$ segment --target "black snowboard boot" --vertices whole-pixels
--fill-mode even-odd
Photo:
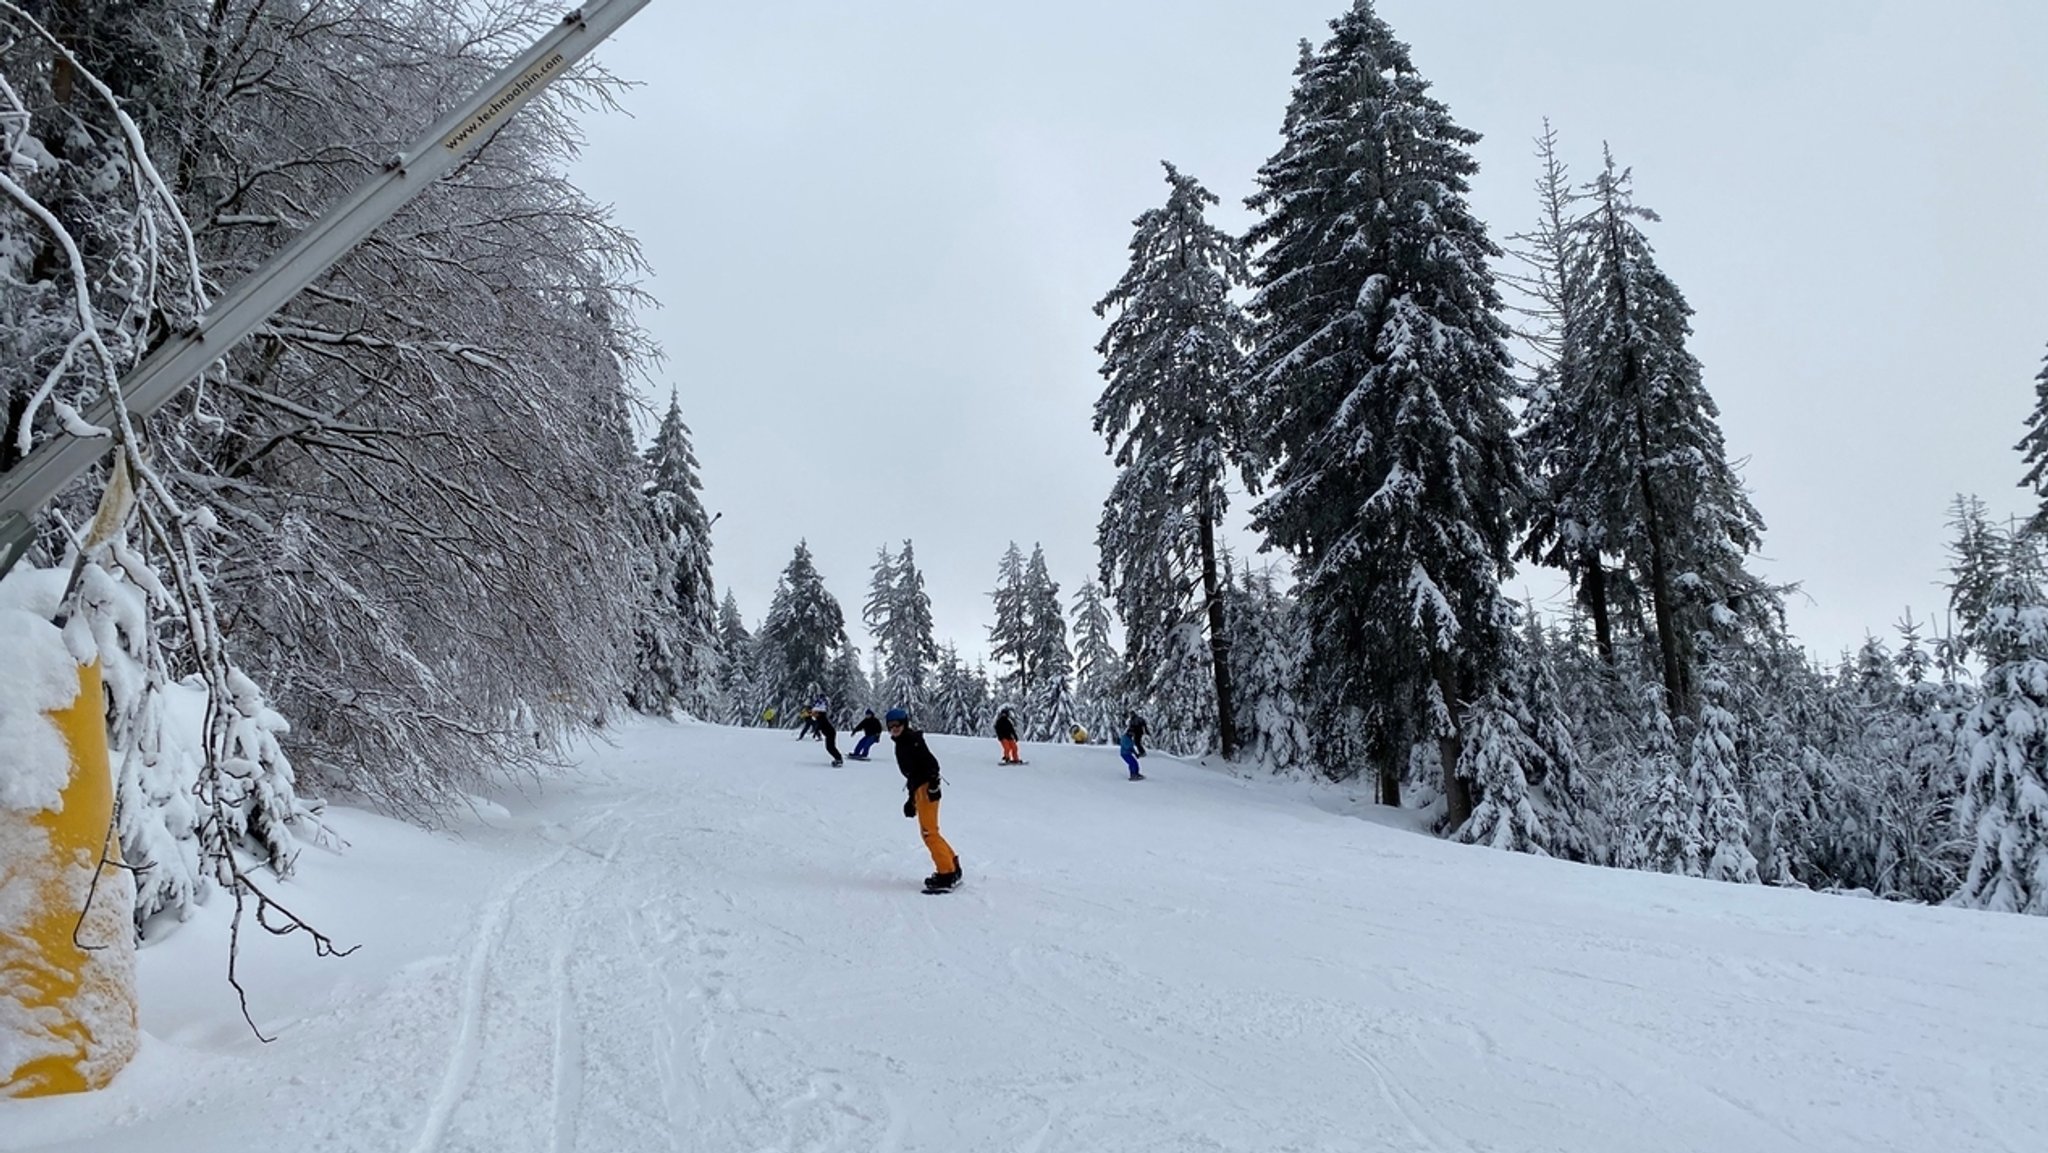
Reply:
[[[958,885],[962,878],[962,871],[957,856],[954,870],[947,872],[936,872],[925,878],[925,888],[929,891],[941,891],[950,889]]]

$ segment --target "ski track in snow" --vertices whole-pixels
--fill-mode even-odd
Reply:
[[[814,746],[779,733],[651,724],[632,726],[518,818],[454,842],[425,836],[361,906],[398,912],[414,887],[439,922],[360,986],[346,961],[294,961],[304,988],[275,1045],[258,1051],[213,989],[106,1094],[0,1105],[0,1150],[176,1153],[248,1146],[377,1153],[1036,1153],[1389,1150],[1404,1153],[2029,1152],[2048,1147],[2048,1091],[2030,1071],[2048,1031],[2037,975],[2048,923],[1586,869],[1446,844],[1307,804],[1301,786],[1246,782],[1155,756],[1143,792],[1127,788],[1113,750],[1034,747],[1029,767],[981,767],[984,742],[933,738],[950,772],[944,827],[965,861],[966,887],[937,900],[915,892],[928,865],[889,763],[829,770]],[[340,886],[365,860],[310,863],[299,884]]]

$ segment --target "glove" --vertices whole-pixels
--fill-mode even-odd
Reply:
[[[905,801],[903,808],[903,815],[907,818],[914,818],[916,814],[915,798],[910,798]]]
[[[926,792],[929,799],[935,803],[941,800],[940,784],[936,779],[926,786]]]

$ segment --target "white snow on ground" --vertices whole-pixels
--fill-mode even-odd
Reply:
[[[915,891],[928,869],[885,740],[874,763],[830,769],[819,745],[776,732],[641,723],[587,757],[582,774],[434,835],[359,812],[332,815],[353,849],[309,857],[283,896],[358,954],[315,961],[302,938],[244,940],[253,1010],[275,1044],[250,1037],[221,978],[223,902],[142,956],[145,1050],[109,1091],[90,1096],[0,1103],[0,1149],[169,1153],[180,1150],[989,1151],[1951,1151],[2048,1149],[2047,921],[1589,869],[1446,843],[1345,813],[1339,793],[1229,776],[1153,755],[1146,782],[1127,783],[1113,749],[1032,746],[1027,767],[998,768],[995,741],[932,738],[948,772],[942,826],[965,860],[966,888],[937,898]]]

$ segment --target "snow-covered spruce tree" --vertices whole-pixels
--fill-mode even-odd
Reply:
[[[1276,589],[1271,573],[1245,570],[1225,587],[1232,603],[1226,618],[1231,637],[1233,701],[1237,711],[1236,730],[1241,742],[1241,760],[1278,774],[1313,769],[1315,748],[1295,687],[1307,637],[1291,599]]]
[[[999,668],[1009,666],[996,677],[995,694],[1015,710],[1029,696],[1032,647],[1029,595],[1025,579],[1024,556],[1012,540],[999,562],[997,586],[991,594],[995,622],[987,629],[991,656]]]
[[[877,661],[885,660],[888,646],[881,634],[890,616],[896,585],[896,561],[886,543],[878,548],[876,559],[871,566],[868,593],[862,607],[862,621],[876,642],[873,655]]]
[[[571,112],[613,86],[602,70],[579,70],[528,105],[448,179],[437,182],[236,350],[155,445],[163,468],[214,506],[222,522],[216,591],[256,680],[271,686],[293,727],[284,744],[315,782],[421,812],[489,773],[538,767],[553,756],[555,736],[606,714],[622,698],[633,650],[639,463],[632,436],[630,375],[649,351],[631,316],[636,247],[561,174],[579,142]],[[359,0],[312,20],[299,5],[194,0],[176,6],[197,64],[162,117],[177,163],[169,178],[193,218],[207,275],[224,284],[238,279],[384,162],[454,93],[471,89],[560,15],[553,3],[524,0],[484,8]]]
[[[95,470],[43,511],[28,565],[56,564],[71,576],[27,597],[42,616],[70,618],[74,651],[96,648],[106,681],[120,842],[127,859],[155,866],[136,872],[132,911],[138,923],[163,910],[185,918],[217,881],[232,891],[238,924],[247,898],[283,932],[306,927],[268,902],[245,858],[288,874],[297,850],[291,827],[308,815],[295,796],[293,766],[276,739],[289,727],[230,654],[213,583],[214,516],[142,449],[124,412],[109,431],[116,443],[109,470]],[[0,294],[0,468],[8,468],[64,427],[77,432],[85,405],[110,395],[155,339],[205,306],[204,280],[186,218],[151,157],[155,102],[185,62],[176,43],[154,39],[169,27],[159,12],[116,14],[108,4],[82,1],[50,11],[51,29],[12,3],[0,3],[0,273],[10,290]],[[209,698],[201,748],[185,747],[167,716],[169,687],[193,673]],[[34,584],[38,574],[25,566],[15,579]]]
[[[783,717],[793,717],[799,709],[830,690],[846,671],[835,663],[848,647],[841,607],[825,586],[806,544],[800,542],[781,576],[757,637],[767,702]],[[857,657],[852,669],[858,672]]]
[[[869,653],[868,682],[875,699],[887,704],[890,700],[887,693],[888,677],[886,669],[882,663],[879,649],[871,649]],[[872,700],[863,707],[875,707]]]
[[[1949,568],[1950,615],[1954,623],[1951,661],[1959,662],[1977,654],[1971,646],[1989,608],[1994,588],[2008,566],[2010,547],[2008,535],[1991,522],[1987,505],[1980,498],[1958,494],[1950,505],[1948,525],[1953,535],[1948,546]]]
[[[1078,588],[1071,607],[1075,633],[1076,719],[1097,739],[1117,734],[1126,712],[1118,687],[1123,680],[1123,661],[1113,642],[1114,622],[1097,586],[1090,580]]]
[[[1766,644],[1747,647],[1743,674],[1730,682],[1742,702],[1735,710],[1740,720],[1738,779],[1743,788],[1750,817],[1752,854],[1765,883],[1792,886],[1832,885],[1840,867],[1839,839],[1831,829],[1840,829],[1849,813],[1835,802],[1838,775],[1826,735],[1842,728],[1832,691],[1802,649],[1779,637]],[[1636,668],[1654,668],[1653,660],[1637,660]]]
[[[1471,782],[1478,800],[1469,819],[1453,833],[1457,840],[1505,850],[1549,856],[1550,833],[1531,799],[1528,781],[1532,766],[1543,766],[1544,750],[1527,735],[1534,723],[1519,706],[1491,687],[1466,713],[1469,735],[1464,745],[1460,774]]]
[[[1737,782],[1737,717],[1727,706],[1734,694],[1725,667],[1711,658],[1700,667],[1700,717],[1694,725],[1688,761],[1690,801],[1696,807],[1704,875],[1710,879],[1754,884],[1760,880],[1756,860],[1749,847],[1750,829],[1747,807]]]
[[[683,421],[677,394],[672,390],[671,403],[644,458],[648,474],[641,489],[649,537],[648,552],[652,577],[636,620],[636,662],[627,697],[630,707],[645,713],[664,715],[679,706],[698,716],[709,715],[719,676],[719,609],[711,576],[709,521],[698,495],[702,487],[687,425]]]
[[[1304,49],[1278,152],[1261,167],[1250,207],[1264,214],[1247,236],[1255,251],[1257,341],[1249,376],[1273,477],[1253,523],[1301,563],[1296,597],[1315,626],[1309,648],[1316,713],[1333,717],[1348,705],[1360,708],[1365,751],[1379,769],[1382,800],[1398,801],[1399,776],[1418,743],[1437,742],[1451,828],[1470,816],[1470,794],[1456,772],[1464,739],[1460,707],[1489,688],[1514,616],[1500,589],[1524,485],[1513,442],[1505,324],[1487,260],[1499,254],[1465,200],[1477,135],[1457,125],[1368,0],[1357,0],[1318,50]]]
[[[1577,377],[1565,393],[1563,379],[1546,415],[1563,440],[1545,446],[1543,486],[1551,494],[1571,493],[1575,532],[1595,547],[1620,553],[1648,600],[1661,678],[1671,696],[1673,716],[1691,717],[1697,714],[1697,649],[1703,638],[1726,633],[1735,622],[1768,620],[1776,598],[1745,569],[1744,556],[1759,544],[1764,527],[1727,458],[1713,399],[1704,386],[1699,363],[1688,350],[1690,307],[1675,284],[1661,271],[1637,222],[1657,217],[1632,201],[1628,173],[1617,168],[1610,153],[1589,194],[1590,212],[1582,222],[1587,300],[1575,335],[1584,344],[1571,355]]]
[[[1148,721],[1147,745],[1160,747],[1181,755],[1204,755],[1215,750],[1217,726],[1211,649],[1199,618],[1192,617],[1166,634],[1160,645],[1152,679],[1152,691],[1136,708]]]
[[[1024,572],[1025,600],[1028,635],[1028,685],[1031,691],[1023,720],[1025,733],[1035,740],[1064,740],[1074,721],[1071,687],[1073,663],[1058,583],[1051,579],[1042,546],[1036,546]]]
[[[976,735],[983,731],[986,721],[992,713],[987,678],[980,668],[970,669],[961,662],[956,648],[950,642],[941,649],[934,673],[933,699],[926,716],[920,719],[931,731],[955,735]]]
[[[1625,864],[1650,870],[1696,877],[1701,875],[1701,834],[1698,802],[1688,783],[1662,684],[1646,687],[1640,698],[1644,712],[1644,743],[1639,752],[1639,778],[1635,795],[1637,806],[1636,832]]]
[[[1542,169],[1534,187],[1539,204],[1537,226],[1510,238],[1523,272],[1508,278],[1530,301],[1521,310],[1529,322],[1520,332],[1534,367],[1520,441],[1529,476],[1530,499],[1529,528],[1519,551],[1520,558],[1566,572],[1591,628],[1597,654],[1608,664],[1614,663],[1613,619],[1615,606],[1631,606],[1633,592],[1626,567],[1615,568],[1597,493],[1575,485],[1574,462],[1588,452],[1578,420],[1587,374],[1582,359],[1590,349],[1585,328],[1595,295],[1589,285],[1588,220],[1581,211],[1582,198],[1557,150],[1557,135],[1546,119],[1536,150]]]
[[[1169,163],[1164,165],[1170,192],[1165,205],[1138,216],[1125,275],[1094,307],[1098,317],[1116,313],[1098,346],[1106,386],[1095,407],[1094,430],[1107,438],[1118,469],[1153,474],[1142,483],[1114,486],[1098,532],[1101,575],[1129,629],[1146,639],[1178,627],[1197,608],[1206,623],[1220,748],[1225,759],[1235,757],[1238,745],[1230,675],[1229,638],[1215,529],[1227,509],[1226,476],[1232,461],[1244,459],[1240,394],[1249,324],[1230,294],[1249,279],[1241,243],[1205,220],[1205,206],[1219,202],[1213,194]],[[1198,577],[1200,605],[1183,603]]]
[[[729,588],[720,606],[717,630],[719,693],[722,704],[720,715],[727,724],[752,726],[760,723],[762,709],[766,707],[759,699],[756,671],[753,666],[754,647],[752,635],[746,627],[734,593]]]
[[[1582,722],[1562,681],[1559,650],[1534,608],[1524,608],[1525,620],[1506,698],[1516,706],[1516,719],[1540,755],[1524,762],[1529,799],[1547,835],[1543,848],[1550,854],[1580,861],[1595,861],[1606,839],[1604,828],[1609,815],[1598,807],[1601,794],[1588,788],[1589,769],[1582,747]]]
[[[830,713],[836,725],[843,726],[850,722],[845,711],[856,703],[874,699],[874,688],[862,665],[859,648],[848,643],[836,653],[829,667],[821,695],[827,697]]]
[[[1986,666],[1980,697],[1962,723],[1957,749],[1965,767],[1965,786],[1958,818],[1973,843],[1966,876],[1951,900],[1958,905],[2048,916],[2048,601],[2038,539],[2027,533],[2006,533],[2005,562],[1991,582],[1980,614],[1965,640]]]
[[[1879,895],[1928,902],[1941,901],[1960,887],[1971,848],[1970,841],[1957,833],[1955,814],[1963,786],[1955,751],[1957,734],[1965,713],[1955,686],[1930,679],[1933,661],[1923,646],[1918,626],[1909,613],[1898,623],[1899,648],[1892,658],[1900,680],[1896,710],[1883,726],[1885,776],[1877,789],[1880,816],[1874,889]]]
[[[930,599],[910,540],[904,540],[900,555],[895,559],[883,615],[878,626],[872,620],[869,627],[876,628],[877,644],[884,649],[887,681],[879,686],[889,702],[920,712],[930,696],[931,669],[938,656]]]
[[[2026,421],[2027,431],[2016,447],[2028,468],[2019,486],[2032,490],[2041,504],[2028,522],[2029,531],[2037,534],[2048,533],[2048,363],[2035,377],[2035,406]]]

